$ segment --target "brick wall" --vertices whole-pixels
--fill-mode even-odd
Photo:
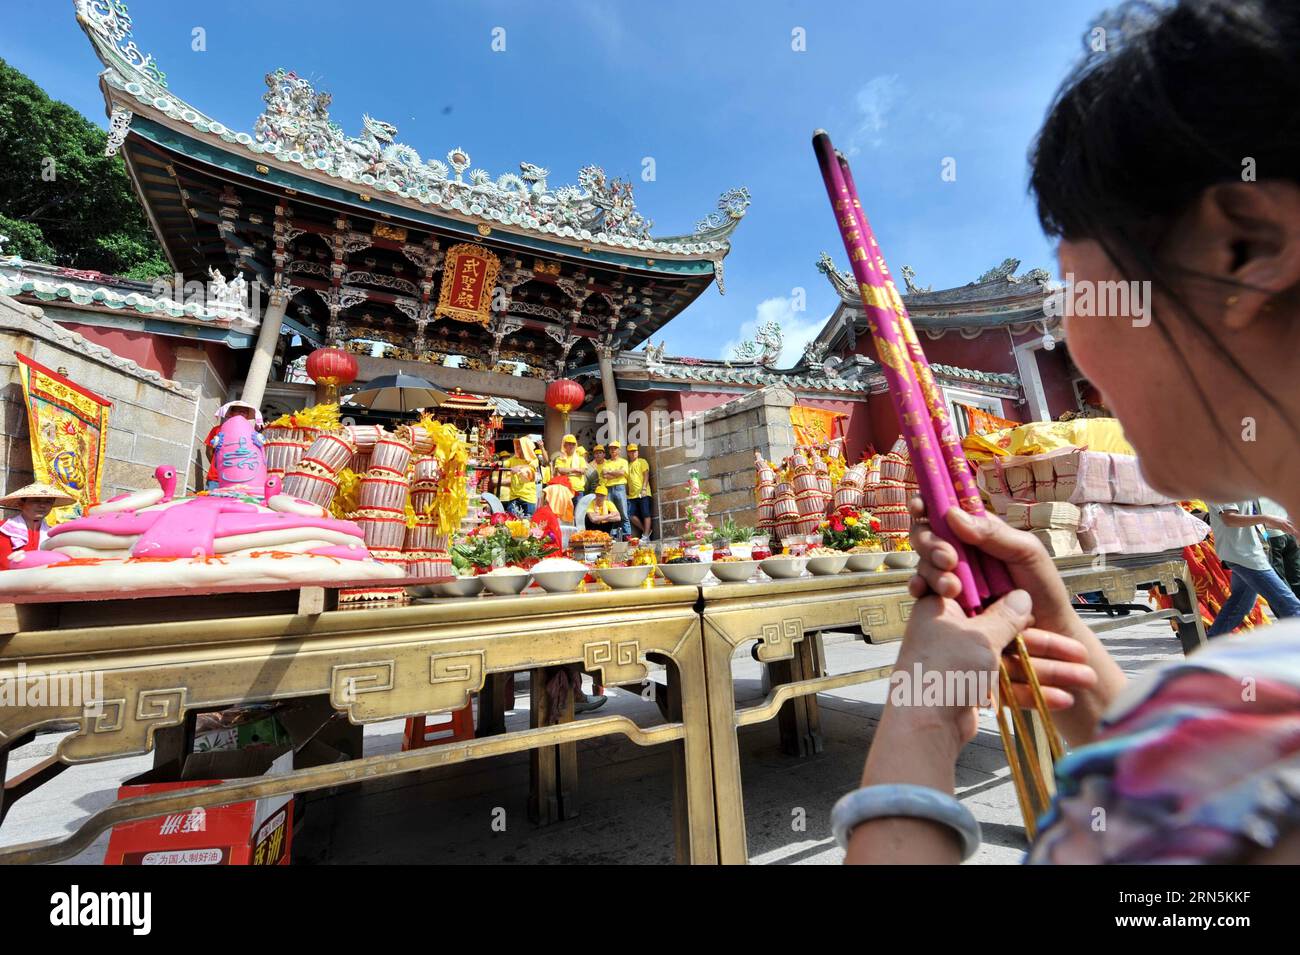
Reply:
[[[211,415],[225,391],[202,347],[177,347],[177,378],[192,378],[192,383],[166,379],[123,358],[44,317],[42,311],[0,295],[0,477],[6,493],[33,480],[29,432],[15,352],[19,352],[54,370],[65,369],[70,379],[113,402],[101,488],[102,498],[155,485],[153,470],[160,464],[173,464],[193,480],[201,453],[198,447],[211,424]]]
[[[757,523],[754,453],[757,449],[767,460],[784,458],[793,452],[794,437],[789,418],[795,395],[782,387],[768,386],[691,417],[699,427],[697,447],[671,446],[664,435],[658,435],[651,459],[659,524],[655,537],[672,538],[682,536],[688,516],[685,501],[690,470],[697,470],[702,491],[711,495],[709,517],[715,527],[728,515],[739,524],[752,526]]]

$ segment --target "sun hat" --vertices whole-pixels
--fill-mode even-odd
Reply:
[[[598,495],[603,494],[608,495],[608,490],[606,486],[602,485],[598,485],[595,489],[594,493]]]
[[[0,499],[0,506],[12,508],[18,508],[22,500],[35,499],[51,499],[56,507],[75,503],[75,499],[63,491],[49,484],[41,482],[34,482],[15,491]]]

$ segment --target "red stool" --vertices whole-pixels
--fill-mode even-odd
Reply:
[[[471,740],[475,738],[475,731],[473,713],[473,701],[464,707],[447,714],[411,717],[406,720],[401,751],[406,751],[448,742]]]

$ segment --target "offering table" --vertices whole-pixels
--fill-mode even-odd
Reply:
[[[432,600],[405,607],[266,614],[115,624],[111,605],[99,604],[103,625],[84,625],[84,608],[70,615],[46,609],[50,629],[18,628],[0,636],[0,681],[88,673],[103,683],[99,703],[0,708],[0,755],[43,726],[73,721],[80,727],[61,742],[56,758],[61,765],[148,753],[165,733],[183,724],[187,711],[323,695],[354,725],[456,710],[499,675],[533,670],[534,727],[488,736],[211,786],[123,800],[93,814],[69,838],[0,849],[2,862],[50,862],[72,857],[110,826],[179,811],[287,793],[313,791],[505,753],[534,750],[534,799],[543,812],[574,785],[571,743],[619,732],[642,746],[673,742],[675,839],[679,861],[716,862],[715,826],[706,698],[696,587],[667,587],[621,591]],[[669,665],[669,721],[647,728],[613,715],[553,721],[539,676],[576,663],[606,685],[640,684],[648,678],[647,658],[653,656]],[[36,620],[36,612],[25,609],[19,616]],[[65,616],[77,623],[59,629]]]

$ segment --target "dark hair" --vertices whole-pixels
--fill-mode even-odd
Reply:
[[[1162,278],[1154,251],[1170,221],[1206,188],[1221,182],[1242,182],[1243,160],[1254,159],[1258,179],[1300,179],[1300,2],[1296,0],[1183,0],[1171,6],[1133,1],[1100,16],[1084,41],[1088,53],[1075,74],[1060,88],[1031,151],[1031,189],[1036,194],[1040,221],[1047,234],[1069,239],[1096,239],[1130,277]],[[1100,39],[1105,50],[1091,48]]]

